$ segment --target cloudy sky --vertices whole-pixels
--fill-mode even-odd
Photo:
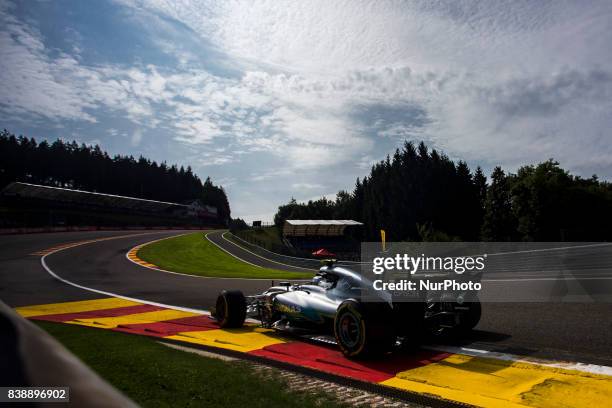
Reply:
[[[0,0],[0,127],[40,139],[65,139],[98,144],[111,153],[133,154],[190,166],[203,178],[209,175],[228,191],[234,217],[270,220],[277,206],[292,197],[301,200],[332,195],[340,189],[351,189],[357,176],[366,175],[372,163],[383,158],[406,140],[423,140],[453,157],[490,170],[496,163],[511,171],[520,165],[554,158],[577,175],[612,178],[612,2],[567,1],[446,1],[400,2],[346,1],[258,2],[166,0],[22,1],[14,3]]]

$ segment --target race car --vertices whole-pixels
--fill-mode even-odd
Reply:
[[[239,290],[223,290],[218,296],[212,315],[222,328],[241,328],[247,318],[258,320],[262,327],[274,329],[302,337],[337,344],[345,356],[354,358],[387,353],[395,347],[414,345],[428,336],[451,332],[461,334],[474,328],[481,317],[481,305],[475,294],[463,293],[432,294],[425,292],[416,292],[417,298],[407,302],[394,300],[393,293],[381,291],[365,295],[363,289],[369,287],[367,279],[356,272],[336,264],[335,260],[326,260],[324,265],[309,283],[298,283],[282,282],[257,295],[246,296]]]

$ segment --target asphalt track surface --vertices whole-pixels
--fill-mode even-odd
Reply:
[[[208,278],[171,274],[142,267],[127,260],[125,255],[134,246],[158,239],[181,234],[186,231],[169,231],[115,232],[101,231],[0,236],[0,299],[12,307],[79,300],[96,299],[104,296],[68,285],[52,277],[41,265],[40,256],[32,254],[66,243],[115,237],[69,248],[49,255],[45,258],[48,267],[59,276],[76,284],[129,297],[171,305],[200,309],[209,309],[222,288],[242,289],[248,295],[268,288],[271,282],[267,280]],[[457,345],[506,353],[606,365],[612,365],[612,303],[488,303],[483,306],[483,318],[470,338]],[[221,233],[215,232],[208,237],[226,250],[249,262],[272,268],[269,263],[221,239]],[[281,265],[273,264],[276,269],[284,269]]]
[[[209,240],[226,251],[243,260],[252,264],[267,268],[278,269],[295,272],[313,272],[316,270],[307,268],[290,265],[286,263],[280,263],[257,255],[228,240],[223,237],[223,231],[214,231],[216,232],[211,232],[206,235]]]

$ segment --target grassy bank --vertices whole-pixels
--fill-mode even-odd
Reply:
[[[258,267],[242,262],[221,250],[206,239],[202,233],[195,233],[163,240],[147,245],[138,251],[138,257],[164,269],[187,274],[214,277],[287,279],[305,279],[313,275],[309,273],[290,272]]]
[[[237,361],[228,362],[200,356],[166,347],[149,338],[108,331],[48,322],[36,322],[39,326],[56,338],[102,377],[141,406],[148,407],[229,407],[233,406],[264,407],[293,407],[338,406],[336,401],[326,394],[289,392],[281,379],[259,379],[248,363]]]
[[[283,241],[282,243],[281,237],[277,228],[273,226],[271,227],[267,227],[255,229],[250,229],[237,232],[236,235],[250,242],[255,241],[259,245],[268,249],[283,246]]]

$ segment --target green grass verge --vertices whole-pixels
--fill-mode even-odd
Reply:
[[[242,262],[221,250],[205,238],[203,233],[200,232],[162,240],[145,246],[138,251],[138,257],[163,269],[186,274],[215,277],[286,279],[306,279],[312,276],[312,273],[291,272],[265,268],[259,268],[246,263]]]
[[[145,407],[293,407],[340,406],[329,394],[317,393],[290,392],[281,378],[260,379],[248,363],[237,361],[228,362],[200,356],[166,347],[149,338],[109,331],[49,322],[35,322],[58,340],[102,377],[138,404]]]
[[[260,242],[260,246],[267,248],[279,247],[284,245],[282,241],[278,229],[273,226],[271,227],[267,227],[256,229],[243,230],[238,232],[237,235],[242,238],[248,237],[252,239],[256,240]]]

